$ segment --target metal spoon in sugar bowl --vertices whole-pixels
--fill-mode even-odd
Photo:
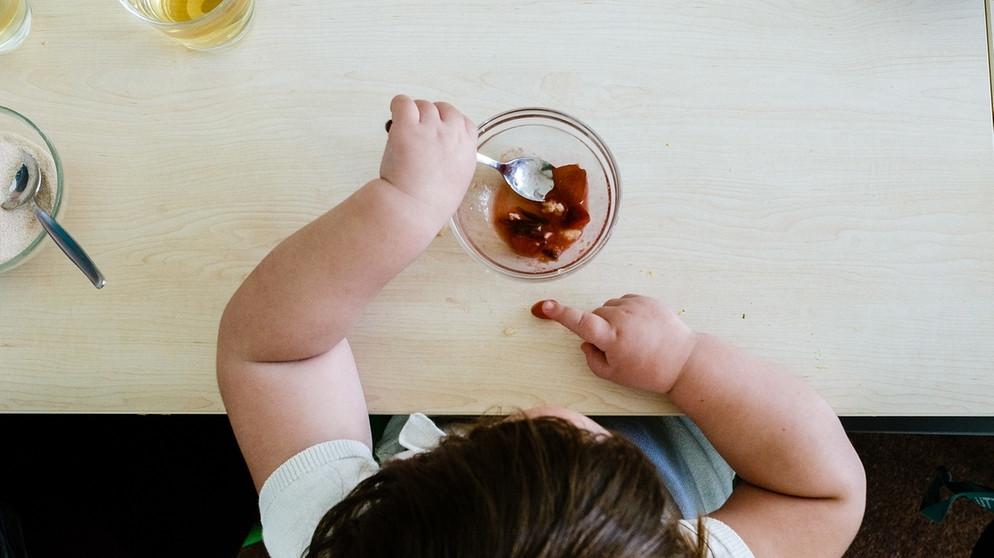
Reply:
[[[84,250],[62,226],[58,224],[52,216],[34,203],[33,213],[50,237],[84,274],[98,290],[106,284],[105,278]],[[40,189],[42,179],[37,160],[31,155],[21,150],[21,163],[14,175],[0,205],[3,210],[11,210],[26,204],[33,200]]]

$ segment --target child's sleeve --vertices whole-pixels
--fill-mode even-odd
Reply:
[[[702,517],[702,524],[707,533],[708,558],[756,558],[740,536],[728,525],[716,519],[709,517]],[[692,540],[696,540],[697,532],[697,520],[681,520],[680,524],[688,533]]]
[[[378,468],[368,447],[355,440],[335,440],[314,445],[292,457],[277,468],[265,482],[260,490],[259,503],[265,545],[272,558],[299,558],[309,544],[318,523],[328,510],[341,501],[356,485],[376,472]]]

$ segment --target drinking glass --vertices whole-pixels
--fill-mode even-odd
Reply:
[[[0,54],[13,50],[19,46],[28,35],[31,27],[31,12],[26,0],[0,0]]]
[[[246,33],[254,13],[254,0],[119,0],[122,5],[135,16],[192,50],[213,50],[232,45]]]

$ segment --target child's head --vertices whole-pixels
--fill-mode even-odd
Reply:
[[[359,557],[520,557],[539,558],[564,556],[600,558],[645,556],[704,557],[704,540],[690,541],[678,525],[679,516],[653,465],[637,447],[619,436],[595,433],[555,416],[481,422],[465,434],[448,436],[436,450],[404,460],[389,461],[380,471],[357,486],[348,497],[325,514],[314,535],[306,558]]]

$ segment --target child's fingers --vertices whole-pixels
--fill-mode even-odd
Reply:
[[[417,106],[411,98],[405,95],[397,95],[392,99],[390,107],[393,122],[406,124],[419,122],[419,110]]]
[[[589,367],[594,374],[602,378],[609,379],[610,372],[605,353],[589,342],[586,342],[581,345],[581,349],[585,356]]]
[[[629,293],[624,295],[619,298],[614,298],[610,299],[602,305],[606,307],[622,306],[636,301],[640,299],[645,298],[641,295]]]
[[[462,113],[452,105],[446,102],[436,102],[435,104],[442,121],[448,124],[461,124],[463,117]]]
[[[603,306],[592,311],[592,313],[604,319],[610,323],[618,323],[617,320],[624,315],[624,311],[621,307]]]
[[[467,131],[471,136],[476,137],[478,136],[478,132],[476,124],[468,117],[464,116],[464,119]]]
[[[584,340],[598,346],[603,346],[614,340],[614,331],[610,323],[600,316],[589,312],[585,312],[559,303],[551,300],[547,300],[533,306],[532,313],[538,317],[554,320],[579,336]]]
[[[414,101],[420,113],[420,123],[430,123],[439,121],[440,117],[438,109],[435,104],[429,101],[421,99]]]

